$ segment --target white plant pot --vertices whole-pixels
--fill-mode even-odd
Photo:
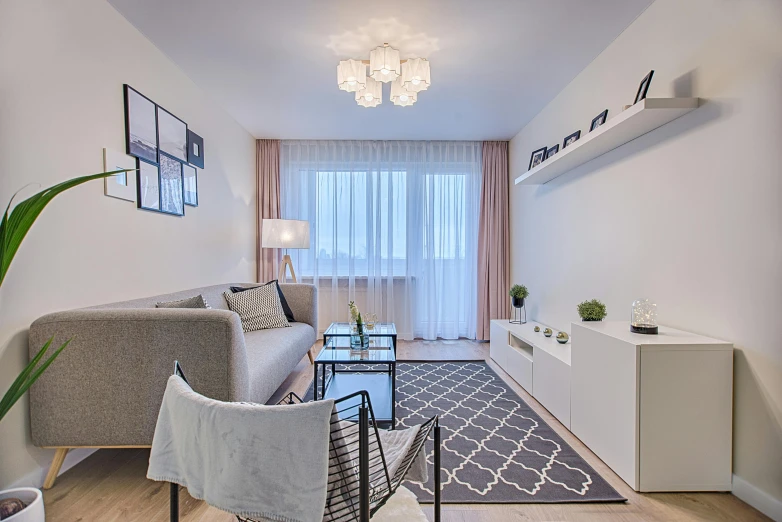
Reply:
[[[8,498],[18,498],[28,505],[24,510],[5,519],[1,522],[45,522],[45,515],[43,497],[41,490],[33,488],[18,488],[0,491],[0,500]]]

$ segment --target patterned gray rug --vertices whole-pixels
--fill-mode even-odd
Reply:
[[[397,364],[397,427],[406,427],[419,424],[435,414],[439,414],[442,431],[442,502],[447,503],[556,503],[579,502],[621,502],[626,500],[599,475],[514,392],[503,382],[485,362],[401,362]],[[404,483],[422,502],[433,502],[432,480],[428,484]],[[426,447],[428,463],[433,464],[432,441]],[[304,400],[312,400],[311,386]]]

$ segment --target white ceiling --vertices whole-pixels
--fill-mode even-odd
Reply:
[[[117,9],[249,131],[258,138],[309,139],[383,139],[474,140],[511,138],[638,16],[653,0],[398,0],[382,2],[366,0],[109,0]],[[382,106],[370,109],[357,106],[352,94],[338,90],[336,83],[336,64],[344,58],[368,59],[369,49],[386,42],[400,49],[403,58],[422,55],[431,61],[432,85],[412,107],[393,107],[388,98],[390,86],[385,84]]]

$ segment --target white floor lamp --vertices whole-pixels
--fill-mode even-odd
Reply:
[[[284,219],[263,219],[262,226],[262,248],[281,248],[285,250],[279,269],[278,279],[282,284],[286,279],[286,269],[289,267],[293,283],[297,283],[295,272],[291,259],[287,252],[287,249],[305,249],[310,247],[310,241],[309,222],[305,221]]]

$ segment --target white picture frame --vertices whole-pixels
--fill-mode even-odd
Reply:
[[[131,169],[133,171],[104,178],[104,192],[106,196],[136,203],[137,188],[136,163],[136,158],[110,148],[103,148],[103,164],[104,172],[126,169]]]

